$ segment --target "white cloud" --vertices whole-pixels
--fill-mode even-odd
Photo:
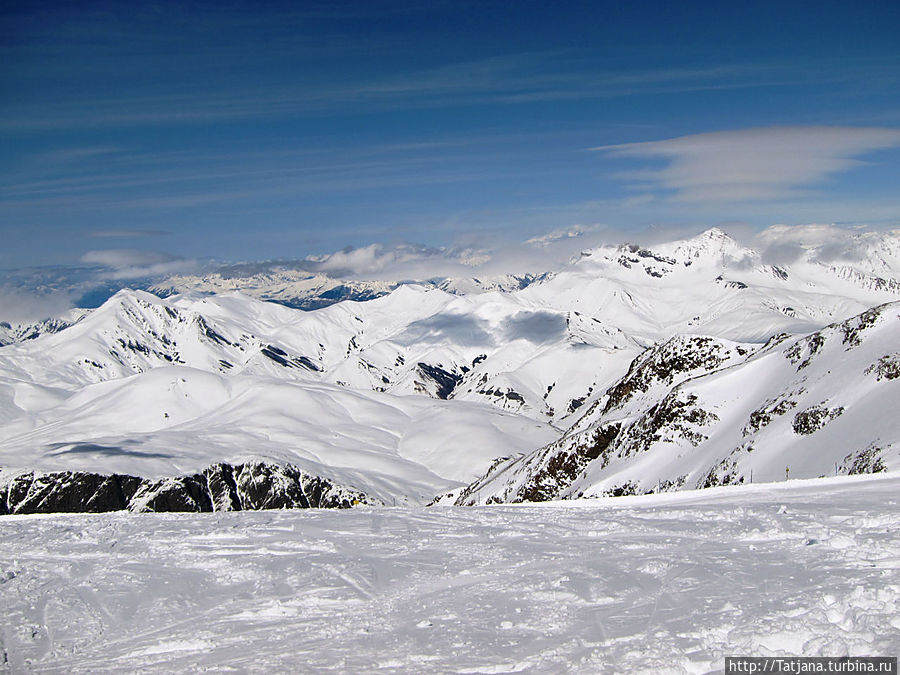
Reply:
[[[759,199],[779,199],[801,195],[803,189],[813,186],[834,175],[861,165],[856,157],[878,150],[900,146],[900,129],[840,127],[773,127],[746,130],[705,133],[658,141],[602,146],[595,149],[618,157],[665,160],[668,164],[662,169],[633,172],[622,176],[645,190],[649,187],[673,192],[673,200],[687,202],[732,202]]]
[[[361,248],[347,248],[334,253],[310,257],[303,261],[303,266],[312,271],[321,272],[337,277],[354,277],[378,279],[424,279],[443,276],[470,276],[474,269],[490,261],[491,255],[485,250],[470,248],[457,249],[433,248],[411,244],[401,244],[390,247],[380,244],[372,244]]]
[[[803,258],[825,263],[839,262],[852,263],[863,260],[872,255],[872,251],[878,248],[880,242],[894,240],[900,234],[900,230],[880,230],[864,226],[841,227],[831,224],[808,224],[797,226],[775,225],[762,231],[755,237],[754,244],[761,252],[764,260],[773,264],[784,264]]]
[[[162,252],[132,249],[105,249],[89,251],[80,258],[82,263],[99,265],[110,269],[109,273],[103,276],[112,279],[123,279],[182,273],[189,271],[197,265],[196,261],[186,259]]]
[[[0,287],[0,320],[14,324],[32,322],[59,315],[72,307],[75,293],[68,291],[40,292],[8,287]]]
[[[556,229],[543,235],[530,238],[525,243],[530,245],[544,248],[552,244],[558,243],[562,240],[582,237],[588,232],[595,232],[602,227],[596,225],[586,226],[576,224],[568,227]]]
[[[302,268],[336,277],[393,280],[423,280],[446,277],[478,277],[509,274],[542,273],[556,268],[578,254],[581,250],[605,243],[620,243],[624,234],[601,225],[583,225],[577,224],[533,237],[525,241],[512,242],[498,237],[493,239],[486,235],[464,246],[433,248],[406,243],[393,246],[374,244],[359,248],[348,248],[334,253],[311,257],[301,262]]]

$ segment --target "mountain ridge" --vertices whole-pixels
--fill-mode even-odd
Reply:
[[[192,291],[163,298],[141,290],[120,290],[98,309],[72,313],[69,325],[49,324],[45,333],[0,348],[0,419],[6,433],[0,447],[3,480],[26,471],[87,471],[98,475],[127,474],[159,480],[200,471],[214,463],[275,462],[353,489],[380,502],[426,503],[437,494],[465,495],[471,502],[626,493],[747,480],[751,463],[758,479],[777,479],[773,458],[764,468],[734,436],[734,402],[703,406],[706,385],[727,372],[747,372],[753,387],[730,383],[731,390],[753,392],[758,382],[782,383],[741,414],[746,428],[750,412],[799,446],[822,425],[860,443],[875,423],[853,436],[846,423],[860,414],[855,404],[829,403],[841,390],[887,391],[894,385],[898,349],[889,330],[874,342],[858,330],[867,370],[824,379],[825,384],[792,386],[821,392],[816,402],[791,400],[786,361],[769,358],[782,342],[812,366],[802,373],[845,371],[839,352],[828,346],[829,369],[810,345],[831,345],[848,321],[865,322],[872,307],[900,300],[900,237],[896,232],[850,234],[843,248],[834,246],[834,231],[818,228],[816,245],[792,251],[793,260],[774,264],[771,253],[745,247],[717,228],[688,239],[646,247],[630,244],[589,249],[564,267],[510,290],[488,289],[482,278],[474,293],[451,293],[431,285],[401,284],[385,295],[363,301],[345,300],[310,312],[232,292],[211,295]],[[679,472],[663,462],[659,442],[707,453],[714,426],[731,429],[726,455]],[[869,438],[854,456],[827,459],[846,471],[896,465],[895,440]],[[819,475],[823,468],[794,464],[794,473]],[[782,417],[815,430],[805,435],[782,423]],[[769,436],[761,426],[747,437]],[[503,487],[495,481],[520,475]]]

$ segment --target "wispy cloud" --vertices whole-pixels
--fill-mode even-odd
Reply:
[[[594,149],[618,157],[644,159],[661,159],[668,164],[664,168],[622,174],[622,178],[644,189],[651,188],[669,192],[674,200],[685,202],[735,202],[758,199],[779,199],[801,195],[803,189],[813,186],[838,173],[847,171],[861,165],[857,157],[871,152],[900,146],[900,129],[848,127],[773,127],[699,134],[658,141],[602,146]]]
[[[129,95],[127,87],[119,97],[73,98],[31,105],[10,104],[0,117],[0,129],[17,130],[199,124],[232,120],[288,118],[365,104],[367,110],[408,110],[489,104],[518,105],[538,102],[657,95],[740,88],[790,85],[799,81],[800,75],[785,66],[761,63],[692,68],[610,69],[574,51],[559,50],[544,52],[522,52],[471,60],[461,60],[426,68],[414,68],[378,78],[352,76],[337,86],[323,82],[280,81],[263,84],[247,81],[231,82],[226,86],[210,83],[185,89],[174,86],[149,96],[142,92]]]
[[[103,276],[115,280],[174,274],[188,272],[197,267],[196,261],[158,251],[152,251],[132,249],[105,249],[89,251],[80,258],[82,263],[102,266],[108,268]]]
[[[40,153],[35,157],[35,161],[45,165],[52,165],[76,163],[92,159],[99,157],[113,155],[122,152],[122,149],[114,146],[90,146],[86,147],[69,147]]]
[[[119,229],[110,229],[96,230],[88,232],[87,236],[93,238],[136,238],[153,237],[168,236],[173,233],[165,230],[143,229],[133,229],[121,228]]]

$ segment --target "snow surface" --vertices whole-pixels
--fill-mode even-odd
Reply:
[[[11,672],[163,672],[213,670],[222,672],[547,673],[721,673],[726,655],[896,655],[900,647],[900,473],[880,475],[732,487],[662,495],[493,507],[377,508],[196,514],[6,516],[0,523],[0,649]]]

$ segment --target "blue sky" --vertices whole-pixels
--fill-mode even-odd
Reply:
[[[4,3],[0,20],[0,267],[95,264],[115,269],[178,269],[182,259],[252,260],[306,257],[369,244],[411,242],[431,246],[497,246],[573,226],[620,231],[742,223],[751,227],[818,222],[900,227],[900,2],[876,2],[392,2],[225,2],[90,3]]]

